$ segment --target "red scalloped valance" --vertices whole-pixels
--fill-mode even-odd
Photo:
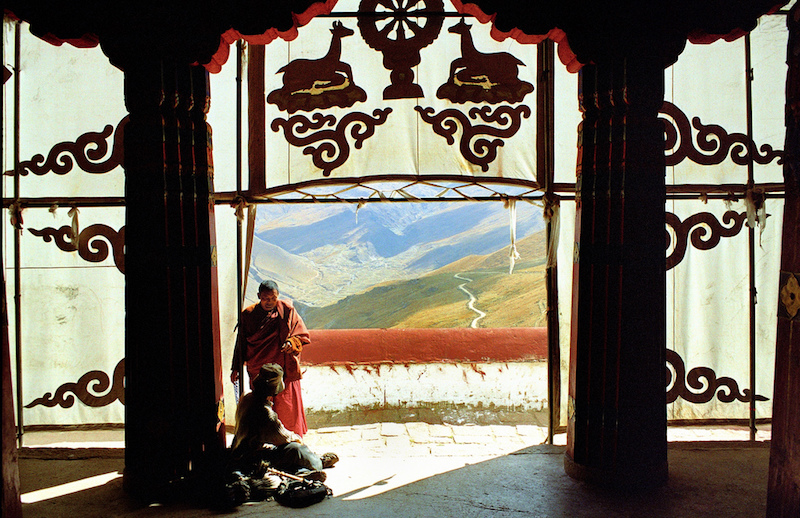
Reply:
[[[301,14],[293,13],[294,25],[288,31],[280,31],[272,27],[266,33],[250,35],[243,34],[233,27],[221,35],[220,47],[208,63],[203,65],[212,73],[217,73],[227,61],[230,51],[230,46],[238,40],[241,39],[251,44],[267,44],[278,38],[290,41],[295,39],[298,35],[298,28],[307,24],[316,16],[331,13],[338,0],[328,0],[313,4]]]
[[[498,41],[510,38],[525,44],[537,44],[548,38],[557,44],[557,53],[560,60],[570,72],[576,72],[584,65],[577,60],[577,56],[572,52],[565,32],[555,26],[544,34],[527,34],[518,28],[505,32],[497,28],[495,23],[496,13],[490,15],[483,12],[479,6],[473,3],[463,3],[459,0],[451,0],[454,6],[458,12],[472,15],[482,23],[492,22],[491,36]]]
[[[637,47],[664,44],[668,55],[671,42],[686,40],[696,44],[709,44],[720,40],[733,41],[745,35],[754,28],[760,16],[773,13],[788,3],[788,0],[681,0],[652,6],[637,0],[621,0],[603,3],[589,0],[568,3],[560,1],[531,3],[503,0],[451,0],[458,11],[474,16],[483,23],[492,22],[492,36],[499,41],[510,37],[522,43],[537,43],[547,38],[557,43],[559,59],[572,73],[591,61],[593,55],[620,56],[631,50],[638,51]],[[671,48],[679,53],[683,44]],[[603,48],[600,54],[595,47]],[[663,64],[669,65],[669,57]]]

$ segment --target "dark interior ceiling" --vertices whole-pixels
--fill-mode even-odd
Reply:
[[[124,1],[92,0],[6,0],[4,9],[7,15],[29,22],[32,34],[55,44],[68,42],[77,46],[94,46],[100,44],[113,63],[123,69],[129,61],[148,54],[155,58],[202,63],[208,63],[220,46],[220,35],[232,28],[244,36],[264,34],[272,28],[286,32],[305,16],[335,11],[335,1],[315,2],[308,0],[230,0],[226,1],[198,0],[167,1],[159,0]],[[469,4],[456,0],[456,7],[463,12],[495,15],[495,27],[504,33],[517,28],[527,35],[545,35],[554,27],[565,31],[571,49],[582,64],[623,57],[656,58],[668,65],[680,54],[686,41],[707,42],[722,38],[733,39],[753,29],[759,16],[780,8],[788,0],[679,0],[663,1],[641,0],[474,0]]]

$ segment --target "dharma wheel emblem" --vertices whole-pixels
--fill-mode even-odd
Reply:
[[[391,71],[391,84],[383,90],[383,99],[419,98],[424,97],[422,89],[414,80],[413,68],[421,62],[420,50],[429,45],[439,36],[443,22],[443,16],[424,16],[425,12],[442,12],[444,8],[442,0],[361,0],[359,11],[358,26],[364,40],[372,48],[382,53],[384,67]]]

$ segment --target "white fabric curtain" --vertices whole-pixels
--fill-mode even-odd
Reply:
[[[516,133],[497,148],[497,157],[484,168],[466,159],[458,144],[465,129],[458,128],[450,145],[415,108],[454,109],[466,114],[481,105],[496,109],[499,104],[455,103],[436,95],[448,80],[452,62],[461,56],[461,35],[448,30],[461,22],[457,16],[445,18],[438,38],[420,49],[420,63],[411,68],[423,94],[415,98],[384,99],[384,89],[393,82],[380,54],[361,38],[355,18],[316,18],[291,42],[277,40],[266,47],[265,96],[282,88],[285,74],[277,71],[294,59],[320,59],[330,49],[334,21],[356,32],[341,38],[340,60],[351,66],[353,82],[365,95],[351,106],[288,113],[273,102],[267,102],[267,188],[313,180],[399,174],[440,174],[535,180],[535,91],[513,106],[530,109]],[[25,209],[21,242],[22,336],[23,405],[98,370],[110,379],[124,354],[124,280],[111,255],[99,262],[88,262],[76,252],[65,252],[29,231],[72,226],[69,203],[51,210],[47,207]],[[748,228],[744,227],[708,251],[689,244],[681,261],[668,271],[668,348],[679,355],[687,372],[702,366],[736,382],[740,392],[750,387]],[[32,35],[22,26],[19,154],[22,160],[49,153],[55,145],[110,126],[114,133],[125,115],[122,72],[109,64],[101,50],[50,46]],[[666,99],[691,121],[696,116],[703,125],[720,125],[727,134],[747,133],[745,40],[689,46],[666,74]],[[757,417],[770,417],[782,211],[781,199],[766,199],[766,227],[755,232],[756,334],[756,393],[769,399],[757,404]],[[786,38],[785,18],[766,15],[750,37],[753,74],[753,141],[762,156],[766,145],[782,150]],[[349,158],[325,177],[302,146],[287,143],[286,130],[272,121],[323,112],[338,121],[353,109],[373,117],[376,110],[384,110],[386,118],[358,148],[348,135]],[[218,191],[234,192],[237,184],[236,63],[234,54],[220,73],[211,76],[211,104],[208,120],[213,132],[215,186]],[[20,180],[20,197],[61,197],[124,196],[124,175],[120,166],[104,174],[87,173],[74,164],[69,174],[29,174]],[[555,182],[574,183],[578,123],[577,78],[557,63],[555,78]],[[219,251],[219,272],[223,367],[228,368],[238,307],[236,296],[236,220],[233,208],[217,207],[217,246]],[[561,203],[558,257],[559,316],[563,403],[567,390],[575,204],[566,199]],[[76,400],[70,407],[36,405],[24,410],[25,425],[49,424],[123,423],[124,407],[118,402],[93,408]],[[705,166],[686,159],[667,169],[667,184],[747,184],[747,166],[734,163],[729,152],[725,160]],[[482,53],[504,53],[520,58],[517,79],[536,86],[536,47],[508,40],[496,43],[476,20],[467,20],[475,49]],[[668,407],[669,419],[748,418],[747,402],[725,403],[716,395],[705,403],[691,403],[680,397]],[[742,195],[733,200],[670,200],[666,209],[682,222],[702,212],[721,223],[726,212],[747,213]],[[13,168],[14,79],[3,84],[3,171]],[[79,230],[98,223],[119,232],[125,220],[123,207],[80,208]],[[14,307],[14,239],[8,212],[4,213],[3,256],[10,316]],[[782,166],[774,160],[754,165],[754,183],[782,182]],[[14,24],[3,23],[3,65],[14,70]],[[242,151],[247,149],[247,108],[242,107]],[[4,197],[14,196],[13,178],[3,176]],[[357,11],[355,0],[341,0],[336,10]],[[248,173],[245,159],[241,179],[246,190]],[[689,139],[697,149],[695,126]],[[15,344],[15,327],[11,321],[11,344]],[[244,80],[243,104],[248,98]]]
[[[88,406],[77,399],[74,391],[58,391],[66,384],[76,384],[77,390],[86,389],[89,401],[110,392],[114,373],[124,354],[124,274],[117,268],[109,241],[101,237],[96,240],[108,244],[109,252],[102,262],[86,262],[77,251],[65,252],[58,248],[54,239],[48,241],[30,232],[73,228],[70,203],[58,206],[25,209],[22,214],[23,228],[20,234],[21,352],[23,406],[31,405],[40,397],[56,405],[37,404],[23,411],[24,425],[54,424],[123,423],[125,409],[119,401],[97,407]],[[99,48],[79,49],[70,46],[54,47],[33,36],[23,24],[20,45],[20,120],[19,149],[22,162],[43,154],[38,164],[45,162],[52,148],[63,141],[74,145],[81,135],[102,132],[109,126],[112,134],[126,114],[123,99],[123,73],[110,64]],[[20,197],[65,197],[124,196],[124,173],[119,165],[103,175],[80,171],[79,157],[94,146],[89,145],[78,152],[63,155],[57,164],[73,164],[66,173],[28,174],[20,179]],[[4,212],[3,261],[7,290],[13,363],[16,364],[14,309],[14,235],[9,212]],[[4,84],[3,109],[4,138],[3,171],[14,169],[14,77]],[[101,223],[116,233],[124,224],[124,207],[89,208],[82,207],[77,222],[79,232]],[[14,71],[14,23],[3,23],[3,65]],[[14,197],[14,184],[12,176],[3,176],[3,197]],[[106,156],[90,162],[103,163],[109,159],[112,150],[110,145]],[[62,234],[62,239],[71,240],[72,234]],[[104,380],[110,385],[99,391]]]
[[[668,419],[748,419],[750,403],[738,400],[723,402],[734,389],[728,378],[734,381],[742,398],[750,391],[750,300],[749,243],[747,222],[748,206],[743,188],[749,180],[746,159],[736,163],[734,154],[745,155],[746,149],[732,142],[748,137],[746,41],[743,37],[733,42],[718,42],[711,45],[689,45],[666,75],[666,97],[691,123],[691,133],[681,132],[682,142],[700,157],[700,164],[688,157],[667,169],[667,184],[731,184],[739,187],[726,199],[670,200],[666,210],[683,223],[695,218],[699,221],[684,232],[687,248],[681,261],[668,272],[668,348],[678,353],[689,378],[675,380],[704,402],[691,403],[681,396],[668,407]],[[782,181],[782,167],[772,150],[783,150],[784,128],[783,121],[786,33],[784,16],[765,16],[749,38],[752,73],[752,141],[758,152],[754,157],[753,172],[757,199],[759,184]],[[782,216],[782,199],[767,199],[764,203],[766,217],[754,222],[755,271],[752,279],[758,292],[755,319],[755,392],[762,400],[756,404],[756,418],[770,417],[771,408]],[[690,388],[691,372],[701,375],[698,384]],[[707,139],[709,150],[701,150],[698,139]],[[724,219],[726,214],[738,216],[739,222]],[[692,244],[692,236],[699,238],[700,245]],[[682,238],[673,233],[673,245]],[[717,239],[720,243],[708,249]]]
[[[275,40],[266,46],[265,78],[267,139],[267,188],[326,178],[346,178],[397,174],[485,176],[535,180],[535,107],[536,45],[521,45],[512,39],[497,43],[489,34],[490,25],[482,25],[473,19],[466,19],[468,36],[452,32],[462,18],[445,17],[439,32],[424,33],[434,22],[421,16],[400,24],[400,18],[341,18],[318,17],[299,29],[299,36],[293,41]],[[308,151],[331,139],[300,146],[288,143],[287,130],[281,122],[294,117],[310,122],[317,117],[327,116],[331,122],[322,128],[330,131],[345,123],[343,116],[354,111],[361,112],[366,119],[386,118],[372,127],[374,134],[357,145],[349,134],[354,125],[347,125],[348,158],[343,164],[325,172],[313,163]],[[513,90],[490,84],[495,77],[478,72],[468,80],[476,85],[447,93],[453,62],[462,56],[461,41],[469,36],[479,56],[491,55],[492,69],[515,75]],[[346,68],[351,70],[352,79],[344,89],[313,96],[298,86],[290,93],[288,83],[305,69],[315,69],[326,54],[331,62],[340,61],[336,81],[344,80]],[[418,97],[391,98],[386,92],[394,80],[388,64],[399,57],[390,50],[401,38],[397,33],[405,28],[404,37],[411,40],[402,52],[419,53],[420,61],[411,67]],[[485,153],[476,142],[476,138],[483,138],[490,142],[499,137],[489,134],[468,137],[479,125],[507,129],[516,120],[520,127],[496,149],[497,156],[494,160],[480,161]],[[458,126],[449,143],[420,113],[428,108],[431,116],[439,116],[447,110],[460,114],[441,124]],[[360,26],[372,23],[379,28],[392,27],[385,38],[367,42]],[[510,107],[517,115],[506,115],[503,122],[485,120],[476,110],[497,113]],[[354,0],[339,0],[336,11],[358,11],[359,3]],[[280,102],[303,97],[306,109],[288,110]],[[451,101],[458,94],[474,100],[478,90],[486,93],[489,102]],[[316,131],[295,129],[291,132],[308,139]],[[424,31],[418,38],[407,27],[413,23]],[[314,84],[324,89],[328,79],[321,76]],[[420,49],[414,42],[421,39],[433,41]],[[445,11],[457,14],[449,2],[445,2]],[[468,148],[478,156],[470,158],[463,148]],[[334,30],[341,22],[345,36]],[[330,155],[340,156],[341,144]],[[333,49],[337,43],[342,47],[338,55]],[[371,45],[388,49],[378,53]],[[469,140],[469,145],[462,144],[462,138]],[[397,64],[395,72],[404,70]]]

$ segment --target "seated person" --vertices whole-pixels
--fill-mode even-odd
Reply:
[[[319,472],[324,468],[330,467],[339,459],[334,453],[327,453],[320,457],[304,444],[301,437],[285,428],[272,407],[271,397],[284,390],[283,370],[278,364],[270,363],[262,366],[258,374],[252,383],[253,391],[244,395],[239,402],[236,414],[236,425],[231,454],[234,463],[243,473],[258,470],[263,462],[268,463],[269,467],[292,474],[304,475],[319,480],[324,480],[324,473]]]

